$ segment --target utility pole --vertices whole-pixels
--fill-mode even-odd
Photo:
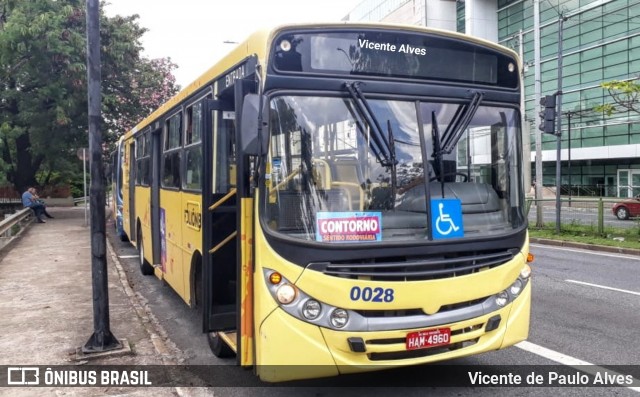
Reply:
[[[558,74],[556,100],[557,111],[556,112],[557,119],[556,128],[557,149],[556,170],[556,234],[560,234],[561,210],[561,147],[562,125],[562,88],[563,46],[563,25],[567,18],[561,13],[559,18],[558,35]]]
[[[534,82],[535,102],[538,109],[536,113],[540,113],[541,109],[539,106],[541,95],[541,80],[540,61],[541,57],[540,50],[540,9],[539,0],[533,0],[534,32]],[[536,227],[540,228],[544,226],[542,202],[542,181],[543,177],[542,172],[542,134],[534,129],[535,133],[535,187],[536,213]]]
[[[569,197],[569,202],[568,204],[570,208],[572,205],[571,201],[572,199],[572,182],[571,159],[571,121],[572,111],[567,112],[568,124],[568,128],[567,132],[568,138],[568,175]]]
[[[107,273],[106,250],[105,194],[104,181],[104,169],[102,161],[102,139],[100,127],[101,115],[101,93],[100,89],[101,75],[100,41],[99,28],[99,0],[86,0],[87,42],[88,115],[90,167],[91,182],[90,187],[90,221],[92,278],[93,296],[94,332],[82,349],[83,353],[96,353],[121,348],[122,344],[111,334],[109,323],[108,282]]]

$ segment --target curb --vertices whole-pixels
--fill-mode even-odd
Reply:
[[[107,248],[117,272],[118,277],[123,288],[136,314],[139,318],[153,345],[156,352],[161,358],[163,365],[176,365],[180,364],[182,360],[177,358],[181,355],[180,351],[170,339],[162,326],[151,312],[146,303],[142,303],[143,298],[138,294],[134,292],[130,285],[125,271],[115,252],[111,242],[107,239]],[[177,386],[172,388],[177,397],[192,397],[196,395],[214,395],[213,391],[208,388],[198,388],[194,389],[190,387],[179,387]]]
[[[615,253],[631,255],[640,256],[640,249],[626,248],[591,244],[568,241],[562,240],[558,240],[539,238],[530,237],[530,242],[535,243],[547,245],[582,249],[601,252]]]
[[[175,357],[179,356],[178,350],[168,338],[167,333],[150,311],[146,304],[141,303],[139,297],[133,290],[130,285],[125,271],[120,262],[110,241],[107,238],[107,245],[109,254],[114,264],[118,277],[126,295],[136,314],[140,319],[143,327],[149,336],[156,352],[161,358],[162,363],[166,365],[176,365],[180,361]]]

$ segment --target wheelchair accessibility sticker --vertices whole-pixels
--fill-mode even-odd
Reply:
[[[432,199],[431,203],[432,223],[433,239],[440,239],[458,237],[464,237],[464,232],[463,227],[461,201],[458,199]]]

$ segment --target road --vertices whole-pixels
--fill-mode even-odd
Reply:
[[[537,245],[531,245],[536,258],[533,266],[533,299],[529,341],[516,347],[456,360],[446,364],[463,365],[476,365],[481,370],[490,366],[496,373],[509,374],[511,369],[533,369],[547,376],[554,367],[549,365],[559,365],[565,370],[574,370],[569,365],[594,364],[611,370],[615,365],[636,365],[634,375],[640,360],[640,346],[637,339],[640,316],[640,257],[635,257]],[[622,396],[640,396],[640,388],[554,387],[487,387],[473,388],[451,387],[406,387],[399,390],[398,385],[416,385],[416,381],[429,375],[430,366],[419,366],[392,370],[302,382],[296,382],[283,386],[264,387],[251,372],[235,367],[225,370],[226,376],[231,376],[233,385],[254,386],[216,388],[212,390],[216,396],[282,395],[301,396],[347,395],[386,396],[390,395],[421,396],[427,393],[440,396],[492,396],[496,394],[536,396],[560,395],[567,396],[599,396],[604,394]],[[221,360],[211,354],[201,328],[200,317],[196,311],[189,309],[171,289],[153,276],[142,276],[138,269],[136,250],[128,244],[118,241],[109,236],[133,287],[148,303],[150,309],[170,338],[183,353],[184,364],[205,364],[232,365],[234,360]]]

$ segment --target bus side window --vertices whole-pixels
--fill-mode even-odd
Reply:
[[[163,162],[162,173],[162,186],[170,188],[179,188],[181,185],[180,165],[181,161],[182,113],[179,112],[168,119],[165,124],[165,133]]]
[[[202,154],[201,135],[203,112],[203,106],[201,101],[187,108],[186,113],[186,123],[185,146],[184,152],[185,160],[185,167],[184,174],[182,178],[182,185],[183,189],[194,190],[200,190],[202,182],[201,177]]]
[[[235,142],[234,138],[235,132],[235,123],[232,112],[217,111],[217,131],[214,138],[214,159],[213,164],[214,170],[213,193],[226,193],[236,186],[235,159]]]

